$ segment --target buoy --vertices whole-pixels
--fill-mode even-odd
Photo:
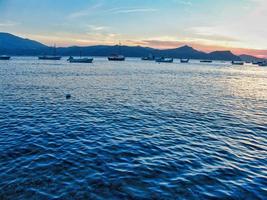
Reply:
[[[69,95],[68,93],[66,96],[66,99],[70,99],[71,97],[70,93]]]

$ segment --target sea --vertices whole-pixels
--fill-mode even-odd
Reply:
[[[212,63],[201,63],[196,60],[181,64],[178,59],[172,63],[158,64],[152,61],[142,61],[136,58],[129,58],[124,62],[109,62],[106,58],[96,57],[93,64],[69,64],[66,57],[59,61],[41,61],[34,57],[15,57],[8,61],[0,61],[0,200],[51,199],[59,200],[78,199],[108,200],[125,199],[147,200],[190,199],[200,200],[213,199],[267,199],[267,68],[247,64],[243,66],[234,66],[229,62],[216,61]],[[69,93],[72,98],[65,98]]]

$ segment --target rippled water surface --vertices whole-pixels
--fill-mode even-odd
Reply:
[[[0,199],[212,199],[267,199],[267,68],[254,67],[250,65],[233,67],[228,63],[201,64],[196,61],[190,64],[175,63],[171,64],[158,64],[131,59],[124,62],[109,62],[102,58],[97,58],[94,64],[69,64],[64,61],[39,61],[34,58],[14,58],[12,61],[0,61]],[[71,93],[72,99],[66,100],[65,95]]]

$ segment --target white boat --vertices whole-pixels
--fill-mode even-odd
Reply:
[[[189,61],[189,59],[180,59],[180,62],[183,63],[188,63]]]
[[[118,54],[113,54],[110,56],[108,58],[109,61],[125,61],[125,56],[121,54],[122,50],[121,49],[121,44],[120,44],[116,47],[118,47]]]
[[[155,59],[155,55],[154,57],[151,53],[150,55],[146,57],[144,57],[140,58],[144,61],[154,61]]]
[[[68,60],[70,63],[92,63],[93,62],[93,58],[75,58],[71,56],[70,56]]]
[[[155,61],[159,63],[173,63],[173,58],[159,57],[161,58],[156,58],[156,60]]]
[[[112,55],[108,57],[108,60],[111,61],[125,61],[125,57],[122,55]]]
[[[232,65],[244,65],[244,62],[242,61],[232,61]]]

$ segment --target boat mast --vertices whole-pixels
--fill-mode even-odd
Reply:
[[[54,44],[54,51],[53,52],[55,57],[56,55],[56,44]]]
[[[119,42],[119,55],[121,55],[121,42]]]

